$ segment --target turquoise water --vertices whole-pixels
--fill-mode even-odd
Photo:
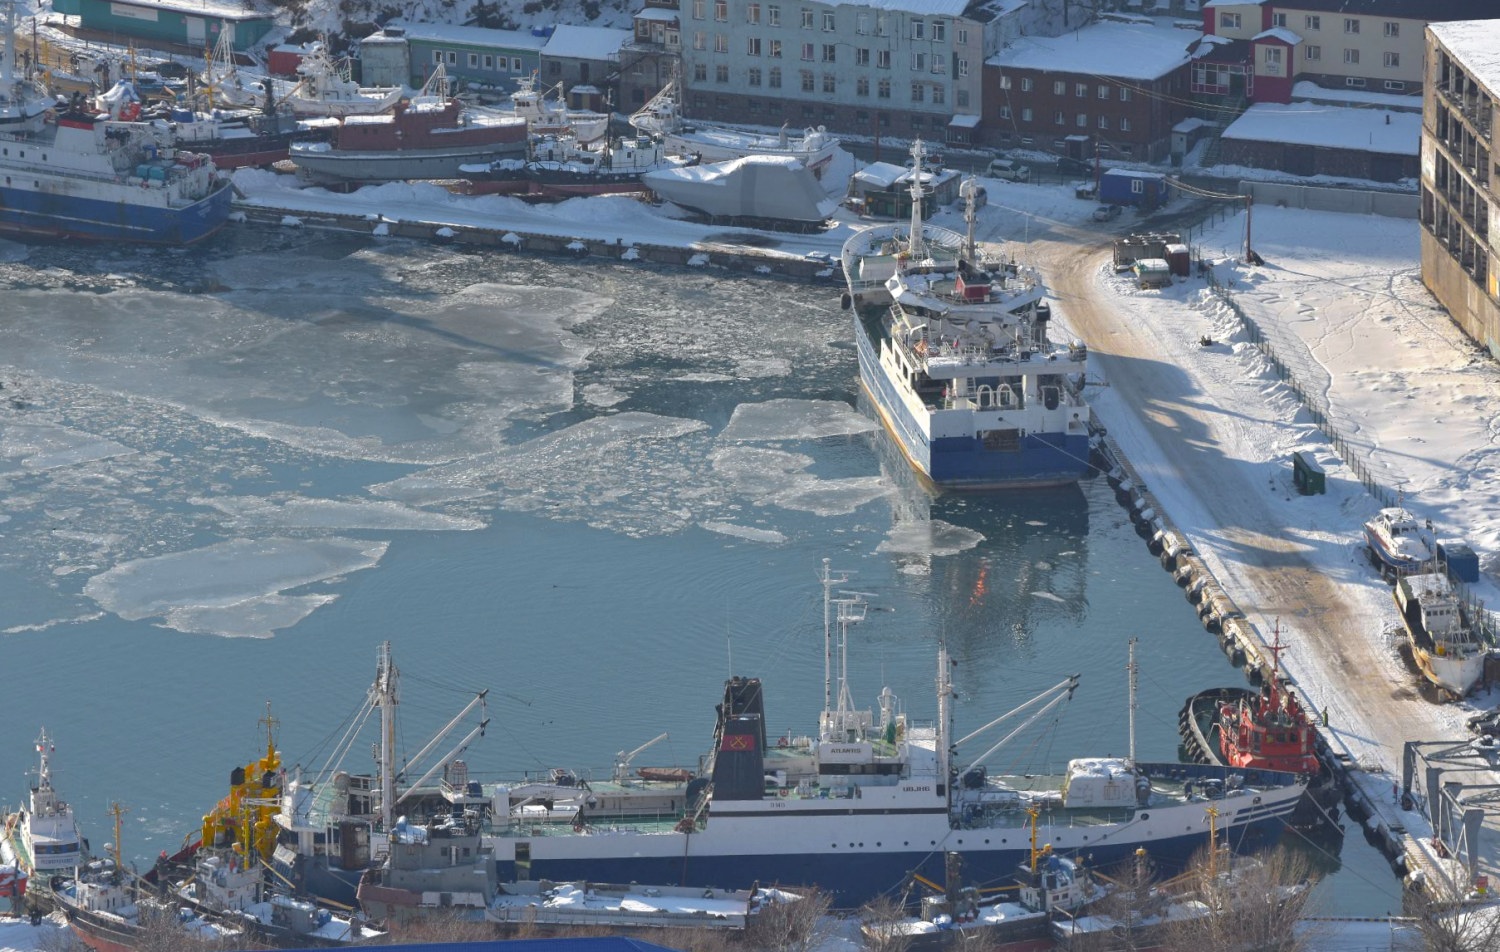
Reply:
[[[488,687],[488,729],[464,754],[482,780],[561,766],[605,776],[614,757],[664,733],[634,764],[693,764],[706,748],[726,676],[762,676],[772,730],[810,733],[822,704],[825,680],[820,568],[825,557],[872,606],[850,637],[850,689],[863,707],[889,684],[915,719],[931,720],[938,639],[954,654],[958,737],[1075,672],[1082,687],[1059,717],[988,760],[991,771],[1023,771],[1128,749],[1127,642],[1138,639],[1137,755],[1174,759],[1177,709],[1191,692],[1238,679],[1101,479],[1059,491],[932,498],[916,484],[855,405],[857,369],[836,291],[690,271],[662,274],[625,266],[516,258],[299,232],[240,231],[195,254],[33,250],[0,266],[7,307],[0,332],[0,478],[8,503],[0,522],[0,643],[12,728],[0,749],[0,799],[20,799],[41,725],[56,739],[55,782],[96,846],[109,838],[109,804],[127,808],[121,847],[141,862],[174,847],[224,791],[230,769],[258,755],[269,700],[286,764],[322,768],[373,679],[377,646],[388,639],[402,674],[401,744],[412,753],[477,691]],[[1381,859],[1355,834],[1322,891],[1330,914],[1382,914],[1397,908],[1398,886]],[[345,769],[369,769],[369,740],[356,744]]]

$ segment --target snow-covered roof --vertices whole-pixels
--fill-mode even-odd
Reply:
[[[917,15],[959,17],[963,15],[968,6],[967,0],[861,0],[859,6],[879,10],[908,13]]]
[[[952,117],[948,123],[949,127],[956,128],[976,128],[980,120],[980,116],[973,114],[957,114]]]
[[[1172,131],[1185,133],[1192,132],[1210,124],[1201,118],[1191,117],[1180,121],[1172,127]]]
[[[1290,46],[1296,46],[1302,42],[1302,38],[1294,32],[1282,27],[1274,27],[1260,33],[1253,37],[1254,42],[1270,39],[1280,40]]]
[[[531,50],[540,51],[548,41],[547,36],[538,36],[529,31],[492,29],[449,24],[422,23],[403,25],[408,39],[429,42],[444,42],[483,47]]]
[[[1275,142],[1413,156],[1418,152],[1421,129],[1421,115],[1416,113],[1360,108],[1347,108],[1309,103],[1254,104],[1222,134],[1225,139]]]
[[[679,19],[680,14],[679,10],[654,7],[648,7],[635,12],[634,19],[652,21],[675,21]]]
[[[1422,96],[1387,93],[1343,87],[1324,87],[1312,81],[1303,80],[1293,84],[1292,99],[1382,106],[1399,109],[1420,111],[1422,107]]]
[[[1264,4],[1265,0],[1207,0],[1202,5],[1203,8],[1212,8],[1222,6],[1259,6]]]
[[[1122,168],[1113,168],[1105,170],[1102,175],[1120,178],[1134,178],[1159,181],[1165,178],[1164,173],[1145,170]]]
[[[1500,92],[1500,19],[1430,23],[1429,28],[1442,45],[1482,84],[1493,93]]]
[[[629,30],[598,27],[558,25],[542,50],[547,56],[600,61],[615,59],[621,47],[633,38],[633,32]]]
[[[885,162],[874,162],[855,173],[853,177],[857,180],[882,189],[888,189],[909,170],[901,166]]]
[[[121,0],[125,6],[150,9],[157,8],[199,16],[207,15],[235,21],[241,21],[257,19],[268,20],[272,18],[271,14],[246,9],[245,5],[238,3],[222,2],[222,0]]]
[[[1008,69],[1033,69],[1053,72],[1074,71],[1100,76],[1140,80],[1152,80],[1167,74],[1189,62],[1187,46],[1196,36],[1168,25],[1100,22],[1054,38],[1021,36],[1010,47],[987,60],[987,65]]]

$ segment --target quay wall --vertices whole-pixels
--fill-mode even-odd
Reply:
[[[246,221],[259,226],[304,227],[529,254],[603,260],[673,267],[707,267],[811,283],[826,282],[831,286],[842,285],[842,277],[833,261],[741,245],[701,242],[689,247],[609,239],[577,237],[564,234],[521,231],[499,225],[492,227],[389,218],[362,213],[338,213],[237,203],[236,210]]]

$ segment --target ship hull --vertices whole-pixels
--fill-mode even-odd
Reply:
[[[425,150],[394,152],[353,152],[300,150],[294,144],[290,156],[305,178],[315,181],[351,183],[463,178],[461,166],[495,161],[524,155],[525,144],[524,140],[465,150]]]
[[[167,245],[189,245],[209,238],[227,223],[231,208],[231,191],[225,182],[199,201],[183,205],[136,201],[143,189],[137,187],[42,176],[42,190],[0,185],[0,234],[34,238],[75,239]],[[27,170],[14,176],[35,180],[37,174]]]
[[[1089,439],[1086,433],[1026,432],[1016,449],[1002,451],[988,450],[977,436],[928,437],[929,428],[914,416],[880,363],[878,345],[857,309],[853,311],[861,383],[884,427],[913,468],[933,487],[945,489],[978,490],[1001,488],[1041,488],[1077,483],[1088,471]]]

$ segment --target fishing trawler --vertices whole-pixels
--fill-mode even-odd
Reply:
[[[847,286],[840,303],[853,311],[861,382],[886,430],[922,478],[938,489],[983,489],[1064,485],[1078,480],[1089,470],[1090,411],[1082,392],[1088,352],[1081,339],[1059,346],[1048,337],[1051,312],[1039,274],[1008,257],[981,257],[974,237],[978,191],[972,179],[963,183],[968,229],[966,236],[923,221],[925,147],[919,139],[912,144],[911,220],[866,228],[847,239],[841,255]]]
[[[25,877],[36,876],[41,886],[52,876],[69,872],[86,862],[87,844],[78,830],[71,805],[58,797],[51,780],[51,757],[56,748],[43,727],[35,745],[39,758],[36,782],[30,789],[26,806],[6,816],[0,838],[0,863],[16,867]]]
[[[1488,649],[1475,630],[1470,608],[1460,597],[1448,575],[1440,570],[1402,575],[1397,579],[1393,594],[1416,665],[1426,679],[1449,697],[1462,699],[1476,686],[1483,674]]]
[[[699,777],[690,784],[688,806],[667,823],[617,819],[543,827],[512,816],[493,816],[487,842],[495,858],[497,881],[525,880],[639,882],[746,889],[756,883],[818,884],[839,907],[852,908],[896,887],[912,872],[940,879],[944,853],[959,852],[972,879],[1004,881],[1028,858],[1033,809],[1037,834],[1062,857],[1091,856],[1094,864],[1113,864],[1145,848],[1158,863],[1181,865],[1209,839],[1211,815],[1236,849],[1252,849],[1275,840],[1302,793],[1306,781],[1292,774],[1175,763],[1155,764],[1117,757],[1073,759],[1057,775],[991,776],[983,763],[1001,744],[976,757],[959,760],[958,749],[1007,719],[1002,717],[963,739],[952,739],[950,663],[945,648],[938,651],[936,724],[923,725],[908,717],[889,688],[879,694],[879,714],[854,708],[847,666],[848,629],[864,615],[863,598],[834,591],[847,580],[824,566],[824,605],[837,606],[837,640],[825,623],[826,657],[839,659],[836,679],[831,671],[815,736],[769,736],[761,680],[734,676],[726,682],[712,744]],[[1071,677],[1011,713],[1035,723],[1072,695],[1078,680]]]

